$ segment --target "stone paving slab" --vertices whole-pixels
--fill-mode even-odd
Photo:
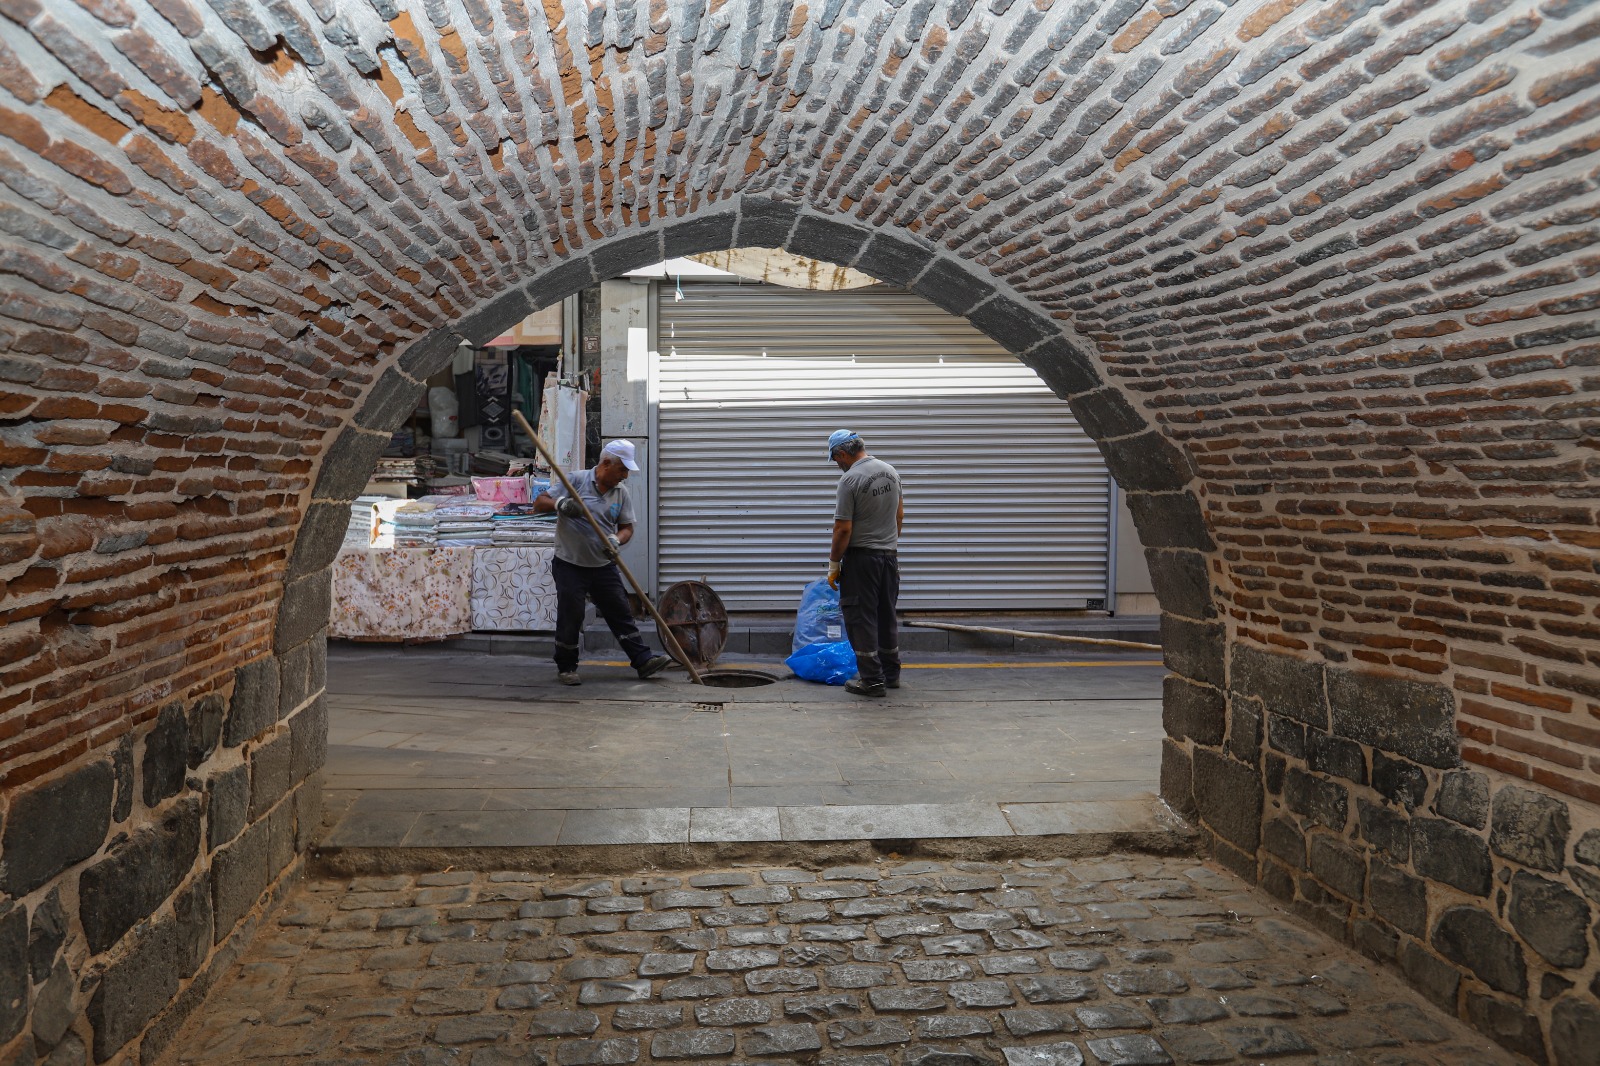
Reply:
[[[705,690],[678,678],[640,682],[623,667],[587,662],[581,689],[558,686],[548,665],[463,653],[340,652],[332,650],[329,667],[330,742],[325,777],[325,847],[529,847],[554,844],[661,843],[745,839],[751,841],[1049,835],[1148,828],[1159,766],[1161,666],[1134,656],[1076,660],[1019,660],[1019,666],[971,655],[948,666],[908,671],[907,687],[882,700],[864,701],[831,687],[790,679],[762,689]],[[1120,821],[1101,812],[1096,828],[1086,830],[1084,803],[1126,808]]]
[[[834,806],[781,808],[781,820],[786,840],[903,839],[955,838],[1015,835],[999,806],[992,804],[903,804],[890,806]]]
[[[1117,855],[1095,859],[1003,862],[878,861],[825,869],[752,866],[611,876],[465,871],[309,880],[270,922],[173,1043],[163,1066],[241,1062],[505,1066],[628,1066],[637,1062],[800,1063],[831,1066],[1150,1066],[1268,1061],[1325,1066],[1510,1066],[1511,1057],[1346,949],[1298,924],[1233,876],[1193,860]]]
[[[410,803],[397,810],[342,809],[333,811],[318,845],[324,850],[403,847],[437,849],[521,848],[558,845],[679,844],[714,842],[912,840],[1117,835],[1124,845],[1163,851],[1189,834],[1152,792],[1131,798],[1055,803],[999,803],[850,805],[534,810],[464,809],[448,805],[438,810],[416,809]]]
[[[775,807],[723,808],[702,808],[692,809],[689,842],[696,843],[749,841],[754,842],[778,841],[783,839],[783,833],[780,809]]]

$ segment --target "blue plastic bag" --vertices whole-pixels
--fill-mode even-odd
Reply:
[[[857,666],[854,651],[847,641],[813,643],[795,652],[785,660],[787,666],[801,679],[833,685],[843,685],[857,675]]]
[[[824,579],[817,579],[806,586],[803,592],[795,627],[791,656],[784,662],[796,675],[805,680],[833,685],[842,685],[857,675],[857,665],[853,649],[846,639],[839,595]]]
[[[797,652],[811,644],[839,642],[846,639],[839,593],[829,586],[825,578],[820,578],[807,585],[803,591],[796,622],[791,651]]]

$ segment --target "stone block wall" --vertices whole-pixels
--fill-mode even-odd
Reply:
[[[1234,643],[1220,706],[1174,720],[1174,693],[1168,693],[1169,728],[1195,741],[1191,798],[1220,860],[1288,903],[1306,919],[1393,967],[1444,1008],[1459,1013],[1507,1047],[1538,1061],[1582,1062],[1600,1048],[1600,922],[1600,812],[1463,761],[1454,694],[1446,685],[1336,666]]]
[[[1069,399],[1128,494],[1163,608],[1168,667],[1162,794],[1197,820],[1223,859],[1394,966],[1510,1045],[1562,1062],[1595,1040],[1596,945],[1555,931],[1594,924],[1594,818],[1600,799],[1600,515],[1596,515],[1600,274],[1600,16],[1582,0],[949,0],[741,4],[480,0],[0,0],[0,786],[8,835],[63,782],[114,804],[101,840],[22,894],[0,888],[0,940],[62,924],[65,948],[21,992],[32,1020],[64,1015],[57,963],[82,979],[114,959],[188,959],[201,877],[216,878],[292,867],[276,787],[315,757],[316,702],[281,703],[311,684],[337,530],[391,429],[458,340],[483,341],[532,309],[661,256],[740,245],[782,247],[857,267],[970,318]],[[81,915],[87,871],[134,848],[188,860],[189,873],[128,888],[138,919]],[[183,773],[143,762],[218,697],[231,714],[215,752]],[[236,826],[241,802],[248,827],[214,856],[212,825]],[[184,997],[185,978],[129,981]]]
[[[158,1057],[183,1020],[247,943],[257,921],[299,874],[299,862],[320,822],[321,794],[317,773],[326,749],[325,642],[320,633],[282,656],[267,655],[237,667],[208,690],[164,703],[147,726],[129,728],[107,746],[18,788],[6,790],[0,808],[0,1062],[100,1063],[126,1051],[146,1063]]]

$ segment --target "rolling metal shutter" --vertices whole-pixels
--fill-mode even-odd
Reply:
[[[661,587],[683,579],[707,579],[731,610],[793,610],[803,586],[825,572],[838,468],[826,459],[826,436],[839,426],[853,429],[903,477],[907,518],[901,544],[902,608],[917,610],[1034,610],[1081,607],[1107,595],[1109,479],[1096,446],[1033,372],[966,323],[913,295],[882,286],[833,294],[758,284],[685,283],[660,286],[655,389],[658,398],[657,573]]]

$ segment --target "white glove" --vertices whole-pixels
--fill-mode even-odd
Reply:
[[[830,588],[837,589],[840,576],[841,566],[841,560],[830,560],[827,573],[827,580]]]
[[[616,554],[620,552],[621,544],[617,536],[608,533],[605,538],[612,553]]]

